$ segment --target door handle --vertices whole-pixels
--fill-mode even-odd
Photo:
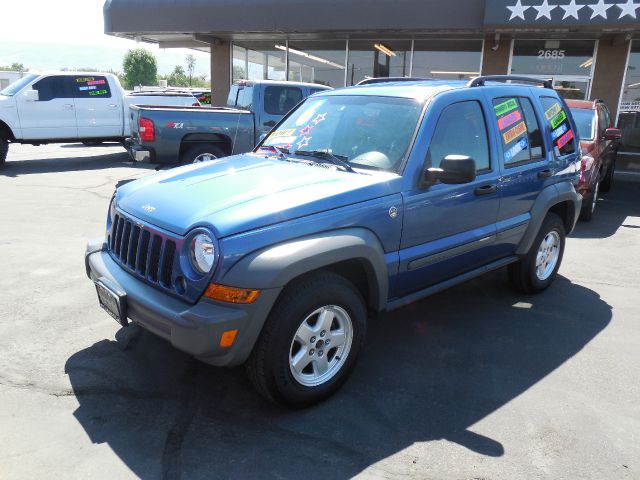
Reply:
[[[489,184],[491,185],[486,185],[479,187],[474,190],[474,194],[477,196],[487,195],[495,193],[498,189],[497,185],[493,184]]]
[[[62,109],[69,110],[74,108],[72,104],[64,104]]]
[[[265,122],[263,125],[267,127],[272,127],[276,125],[276,122],[272,120],[272,121]]]
[[[109,104],[109,108],[114,109],[118,108],[117,107],[117,105],[115,104]]]
[[[542,179],[551,177],[552,176],[552,172],[550,169],[546,169],[544,170],[539,172],[538,174],[538,178]]]

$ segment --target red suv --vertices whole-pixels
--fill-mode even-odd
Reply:
[[[583,197],[583,201],[580,219],[588,221],[592,218],[595,208],[599,192],[606,192],[610,190],[612,184],[619,139],[621,138],[621,131],[612,127],[611,113],[602,100],[589,101],[579,100],[565,100],[571,111],[580,137],[583,156],[581,167],[581,173],[578,191]]]

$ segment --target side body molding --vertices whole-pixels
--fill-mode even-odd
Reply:
[[[352,260],[358,260],[366,271],[370,296],[370,306],[379,311],[384,310],[388,298],[389,280],[383,249],[376,235],[369,230],[361,228],[350,228],[316,234],[266,248],[248,255],[235,264],[220,281],[225,285],[260,289],[281,288],[293,279],[308,272],[341,262]]]

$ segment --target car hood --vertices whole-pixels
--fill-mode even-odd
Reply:
[[[378,172],[359,174],[345,172],[319,166],[287,161],[255,154],[246,154],[172,169],[128,183],[118,188],[116,200],[119,209],[143,221],[180,235],[198,226],[211,227],[219,238],[304,216],[392,194],[398,191],[400,177],[394,174]]]

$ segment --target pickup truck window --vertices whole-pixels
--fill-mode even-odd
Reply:
[[[465,101],[450,105],[444,109],[438,120],[433,136],[431,140],[427,157],[429,164],[433,167],[438,167],[443,159],[449,155],[461,155],[468,156],[474,160],[478,171],[485,171],[490,170],[490,158],[486,122],[480,104],[476,101]]]
[[[404,98],[348,95],[348,96],[324,96],[310,98],[287,118],[278,129],[270,134],[261,146],[276,146],[285,148],[293,152],[300,150],[309,151],[324,150],[345,159],[354,167],[399,172],[414,136],[424,104],[415,100]]]
[[[501,97],[493,99],[493,105],[498,129],[500,133],[503,158],[506,166],[512,166],[544,158],[544,151],[543,140],[539,124],[530,100],[523,97]]]
[[[23,88],[34,80],[39,75],[32,74],[28,74],[23,77],[10,85],[0,92],[0,95],[9,96],[13,96],[19,92]]]
[[[562,156],[576,152],[576,136],[571,127],[567,113],[561,104],[558,98],[544,96],[540,98],[545,114],[546,119],[551,129],[551,136],[553,140],[554,151],[557,156]]]
[[[72,78],[72,89],[75,98],[110,98],[111,94],[110,87],[107,78],[103,76],[78,76]]]
[[[70,82],[71,78],[64,76],[51,76],[44,78],[33,85],[33,89],[39,91],[39,101],[48,101],[59,98],[73,98],[73,94],[71,89]]]
[[[252,106],[253,96],[253,92],[254,88],[251,86],[245,86],[243,87],[239,87],[236,104],[236,108],[246,110],[250,110]]]
[[[303,99],[303,93],[301,89],[296,87],[276,86],[269,86],[265,88],[265,97],[264,101],[266,114],[284,116]]]

